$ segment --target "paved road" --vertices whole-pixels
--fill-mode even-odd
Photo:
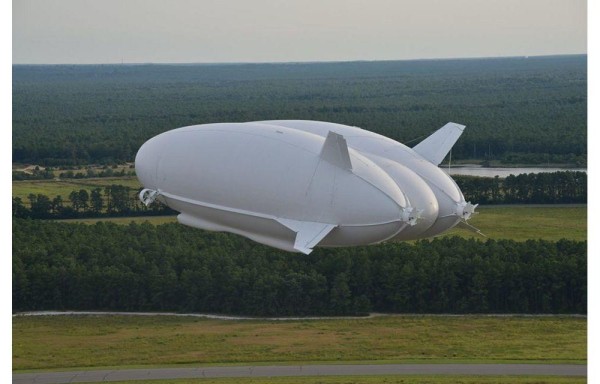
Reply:
[[[266,377],[301,376],[364,375],[519,375],[570,376],[587,376],[587,365],[545,364],[385,364],[383,365],[315,365],[293,366],[250,366],[144,369],[104,370],[64,372],[33,373],[13,374],[13,384],[41,384],[120,381],[145,379],[149,380],[158,379],[207,378],[236,377]]]
[[[162,316],[185,317],[194,317],[221,320],[255,320],[280,321],[330,320],[347,319],[364,319],[378,317],[407,317],[411,316],[428,317],[468,317],[472,316],[483,317],[568,317],[587,318],[586,314],[482,314],[391,314],[371,313],[366,316],[320,316],[298,317],[255,317],[235,316],[195,313],[152,312],[133,312],[99,311],[32,311],[30,312],[19,312],[12,315],[14,317],[43,316],[146,316]]]

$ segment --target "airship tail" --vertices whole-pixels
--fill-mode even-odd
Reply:
[[[435,165],[439,165],[449,152],[463,132],[465,126],[455,123],[449,122],[414,147],[413,150],[427,160]]]

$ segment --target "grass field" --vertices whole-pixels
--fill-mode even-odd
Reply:
[[[582,241],[587,239],[587,206],[527,206],[508,206],[478,207],[478,213],[468,223],[478,228],[488,237],[494,239],[512,239],[518,241],[523,241],[531,239],[557,240],[563,238]],[[464,237],[472,237],[481,238],[483,237],[461,228],[455,228],[445,234],[445,236],[458,235]]]
[[[322,377],[292,377],[270,378],[234,378],[202,379],[201,383],[206,384],[234,384],[242,382],[248,384],[309,384],[378,384],[382,383],[391,384],[447,384],[451,383],[470,384],[558,384],[587,383],[586,377],[572,377],[518,376],[464,376],[460,375],[444,376],[425,376],[399,375],[397,376],[344,376]],[[177,379],[175,380],[162,380],[134,381],[138,384],[191,384],[200,382],[198,379]],[[114,384],[132,383],[130,382],[114,382]]]
[[[500,206],[488,207],[483,206],[477,210],[481,213],[475,216],[468,222],[478,228],[488,237],[494,239],[510,239],[521,241],[532,239],[557,240],[563,238],[582,241],[587,239],[587,207],[583,206],[566,207],[562,206],[538,206],[530,207],[508,206],[504,207]],[[63,220],[67,222],[80,222],[92,224],[98,221],[109,221],[121,224],[128,224],[133,221],[139,223],[146,221],[155,225],[171,222],[176,222],[176,216],[155,216],[153,217],[129,217],[94,219],[85,219]],[[465,229],[455,228],[443,236],[454,236],[484,238]]]
[[[115,367],[160,366],[195,364],[219,365],[226,364],[288,364],[336,362],[390,363],[395,362],[538,362],[555,363],[559,362],[582,363],[586,361],[586,341],[587,319],[570,317],[392,316],[358,319],[269,321],[253,320],[233,321],[178,317],[159,317],[95,316],[46,317],[13,317],[13,370],[24,370],[89,367]]]
[[[12,172],[22,172],[31,174],[36,167],[42,170],[47,169],[43,165],[32,164],[12,163]],[[86,165],[81,167],[78,169],[72,169],[71,172],[76,175],[79,174],[83,175],[85,177],[87,174],[87,168],[92,169],[94,172],[99,173],[107,170],[106,166],[96,165]],[[115,173],[124,171],[125,173],[129,172],[134,171],[133,163],[123,163],[115,166],[111,166],[110,169]],[[61,173],[69,172],[65,169],[59,169],[55,168],[51,171],[55,177],[59,177]]]
[[[12,181],[12,197],[20,197],[24,202],[28,203],[27,196],[30,194],[42,194],[46,195],[51,199],[59,195],[63,197],[63,200],[68,201],[69,194],[74,190],[87,189],[88,191],[98,187],[104,188],[113,184],[123,185],[135,189],[140,187],[139,182],[135,176],[130,176],[126,177],[112,177],[100,178],[78,179],[46,180],[38,180]]]

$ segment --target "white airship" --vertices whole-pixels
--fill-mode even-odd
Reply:
[[[189,126],[165,132],[150,139],[139,149],[135,161],[136,174],[144,188],[138,197],[147,205],[157,200],[181,213],[176,217],[181,224],[210,231],[223,231],[241,235],[263,244],[288,251],[309,254],[315,246],[332,247],[367,245],[390,241],[404,241],[435,236],[461,223],[470,228],[466,223],[477,206],[467,202],[457,184],[438,166],[461,135],[465,126],[454,123],[448,123],[411,149],[389,138],[355,127],[319,121],[282,120],[239,123],[223,123]]]

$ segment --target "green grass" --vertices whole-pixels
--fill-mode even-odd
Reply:
[[[587,206],[565,206],[508,206],[504,207],[500,206],[488,207],[482,206],[476,210],[480,213],[474,216],[468,223],[478,228],[488,237],[494,239],[510,239],[518,241],[524,241],[530,239],[557,240],[563,238],[582,241],[587,239]],[[484,238],[467,230],[455,227],[443,236],[454,236]]]
[[[80,174],[87,177],[87,168],[91,169],[97,173],[99,173],[107,170],[106,166],[89,164],[81,166],[77,169],[70,170],[74,175]],[[47,169],[42,165],[32,164],[16,163],[12,163],[12,171],[22,172],[31,174],[37,166],[41,170]],[[133,163],[124,163],[109,167],[115,174],[122,171],[129,172],[134,171]],[[65,173],[69,171],[69,170],[63,169],[53,168],[52,172],[55,177],[59,177],[61,173]]]
[[[538,376],[475,376],[453,375],[446,376],[422,375],[380,375],[376,376],[349,376],[289,377],[239,378],[189,379],[134,381],[139,384],[188,384],[200,382],[204,384],[235,384],[240,382],[250,384],[309,384],[378,384],[382,383],[393,384],[447,384],[451,383],[470,384],[557,384],[586,383],[587,379],[583,377],[560,377]],[[115,382],[115,384],[123,384],[132,382]]]
[[[388,316],[360,319],[269,321],[250,320],[240,321],[213,320],[185,317],[159,317],[96,316],[48,317],[13,317],[13,370],[26,370],[89,367],[161,366],[195,364],[215,365],[228,364],[285,364],[345,362],[480,362],[566,362],[581,363],[586,361],[586,341],[587,319],[567,317],[405,316]]]
[[[81,179],[44,180],[12,181],[12,196],[21,198],[24,202],[28,202],[27,197],[30,194],[42,194],[46,195],[51,199],[58,195],[62,196],[64,201],[68,201],[68,197],[71,192],[75,190],[85,189],[90,190],[99,187],[103,188],[114,184],[127,186],[135,190],[140,187],[138,179],[133,176],[128,176],[124,177],[97,178]]]

